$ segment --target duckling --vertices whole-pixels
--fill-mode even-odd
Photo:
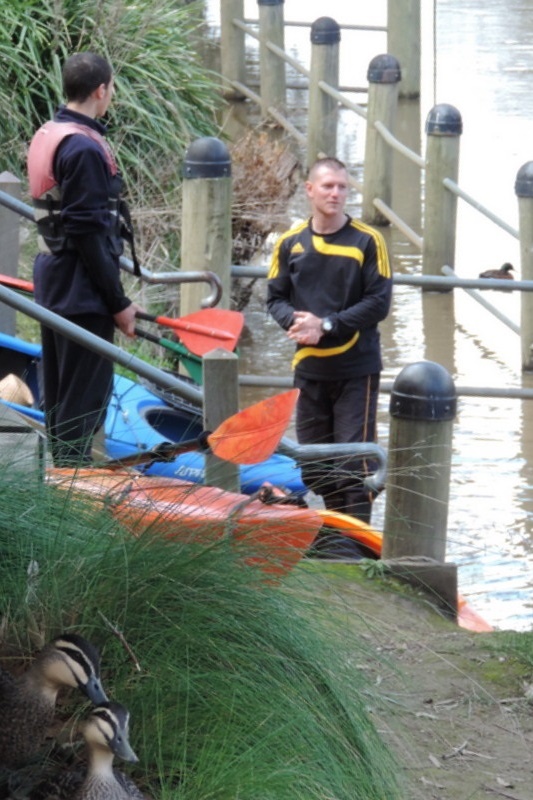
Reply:
[[[113,768],[114,755],[134,764],[138,759],[129,743],[129,712],[124,706],[114,701],[110,701],[96,706],[88,718],[81,726],[81,731],[85,741],[87,756],[87,765],[79,769],[72,769],[62,773],[53,780],[47,781],[36,787],[29,795],[29,800],[148,800],[131,779],[123,773]]]
[[[12,769],[25,764],[40,750],[53,719],[57,695],[61,687],[79,688],[94,704],[107,701],[100,679],[100,658],[98,650],[84,638],[76,634],[62,634],[50,642],[42,649],[28,669],[18,679],[0,667],[0,718],[2,722],[0,729],[0,766]]]
[[[514,276],[509,273],[514,270],[513,265],[508,262],[505,262],[500,269],[492,269],[484,271],[479,274],[479,278],[506,279],[514,280]]]

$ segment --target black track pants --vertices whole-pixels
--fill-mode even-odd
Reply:
[[[304,444],[322,443],[374,442],[376,437],[376,416],[379,387],[379,374],[342,381],[312,381],[295,377],[295,386],[300,389],[297,411],[296,430],[299,443]],[[344,458],[303,465],[302,470],[303,479],[307,487],[323,497],[326,507],[355,516],[366,522],[370,521],[372,497],[363,484],[364,478],[376,469],[376,464],[367,459],[361,460]]]
[[[54,466],[73,466],[90,462],[92,439],[105,420],[105,413],[111,396],[113,377],[113,365],[111,361],[43,326],[41,331],[43,348],[42,368],[43,390],[46,423]],[[113,339],[114,323],[111,317],[95,315],[79,315],[69,319],[77,324],[111,343]]]

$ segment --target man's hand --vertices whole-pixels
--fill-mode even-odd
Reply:
[[[114,322],[121,332],[127,336],[132,338],[135,336],[136,312],[144,310],[137,304],[132,302],[131,304],[121,311],[113,315]]]
[[[298,344],[313,345],[318,343],[323,334],[321,327],[321,318],[316,316],[309,312],[297,311],[294,314],[294,320],[287,334],[287,336]]]

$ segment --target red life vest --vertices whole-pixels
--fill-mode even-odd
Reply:
[[[48,121],[34,135],[28,151],[27,162],[30,192],[33,199],[38,232],[38,245],[41,252],[55,254],[73,248],[63,229],[60,213],[61,209],[61,192],[53,172],[54,155],[63,139],[74,134],[84,135],[99,145],[106,159],[111,174],[111,188],[108,206],[114,225],[114,230],[110,238],[115,240],[115,249],[118,254],[122,253],[124,238],[130,245],[135,276],[141,276],[141,269],[135,251],[133,228],[127,203],[121,198],[122,182],[114,155],[106,139],[97,131],[88,126],[73,122]]]
[[[35,134],[30,145],[27,158],[27,163],[30,193],[34,200],[40,199],[58,185],[53,173],[53,166],[54,156],[59,145],[65,137],[75,134],[81,134],[96,142],[101,148],[105,156],[112,176],[117,174],[117,165],[111,149],[105,138],[95,130],[87,126],[72,122],[64,122],[48,121]]]

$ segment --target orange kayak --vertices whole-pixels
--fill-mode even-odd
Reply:
[[[242,547],[246,562],[256,564],[267,573],[281,575],[291,570],[308,550],[322,525],[322,519],[315,510],[287,505],[268,505],[249,496],[171,478],[143,476],[133,470],[114,471],[90,468],[77,470],[53,468],[47,472],[47,482],[68,491],[75,491],[99,501],[123,524],[136,535],[147,532],[151,534],[181,541],[211,542],[224,537],[229,537]]]
[[[270,575],[280,576],[290,571],[309,550],[321,528],[326,526],[354,540],[365,548],[371,557],[380,558],[382,546],[382,534],[361,520],[335,511],[304,508],[281,504],[267,504],[250,496],[172,478],[142,475],[134,470],[115,470],[88,468],[79,470],[54,468],[47,471],[47,482],[69,492],[73,490],[100,502],[127,528],[137,535],[147,532],[165,538],[208,543],[227,537],[243,548],[244,562],[256,565]],[[474,611],[463,597],[458,596],[458,625],[472,631],[489,631],[493,628]]]

